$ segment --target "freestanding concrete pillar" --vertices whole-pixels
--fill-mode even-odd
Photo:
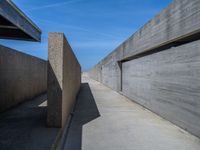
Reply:
[[[53,127],[62,127],[69,116],[74,103],[76,99],[76,96],[79,90],[81,81],[81,68],[79,63],[70,46],[65,37],[63,33],[49,33],[49,37],[48,54],[49,55],[48,62],[48,88],[47,92],[48,98],[48,107],[47,122],[48,126]]]

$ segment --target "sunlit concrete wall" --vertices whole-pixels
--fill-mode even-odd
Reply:
[[[79,63],[70,46],[65,37],[63,33],[49,33],[49,46],[48,51],[49,55],[48,62],[48,93],[47,91],[48,99],[48,107],[47,124],[52,127],[63,127],[63,126],[70,115],[72,109],[76,99],[76,97],[79,91],[81,80],[81,68]]]
[[[22,102],[26,100],[29,100],[34,97],[40,95],[38,94],[44,93],[47,89],[47,62],[44,60],[34,57],[0,45],[0,111],[3,111]]]
[[[170,121],[183,128],[195,135],[200,137],[200,93],[199,95],[200,87],[200,37],[200,0],[175,0],[170,5],[127,40],[101,61],[89,72],[90,77],[117,91],[149,109]]]

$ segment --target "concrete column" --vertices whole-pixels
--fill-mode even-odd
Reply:
[[[79,63],[71,48],[66,39],[63,33],[49,33],[49,37],[48,54],[49,55],[48,62],[48,84],[47,82],[48,88],[47,92],[48,100],[48,107],[47,122],[48,126],[53,127],[62,127],[69,116],[74,103],[76,99],[76,96],[79,90],[81,81],[81,68]]]

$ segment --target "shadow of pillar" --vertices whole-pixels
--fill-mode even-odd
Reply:
[[[69,129],[66,135],[65,139],[65,143],[63,147],[64,150],[81,150],[82,136],[82,131],[83,125],[99,117],[100,115],[99,111],[97,107],[96,103],[91,91],[88,83],[82,83],[81,86],[80,92],[77,98],[77,102],[76,103],[73,117],[70,124]]]

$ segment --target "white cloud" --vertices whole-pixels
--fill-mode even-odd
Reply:
[[[73,42],[72,44],[75,49],[80,48],[85,48],[92,49],[96,48],[104,50],[107,49],[112,49],[116,47],[120,44],[121,41],[113,40],[105,41],[101,41],[95,40],[97,41],[89,41]]]
[[[42,23],[47,25],[51,24],[52,26],[52,24],[57,26],[58,27],[69,29],[77,30],[80,31],[90,33],[101,36],[110,38],[115,39],[119,39],[116,37],[118,37],[117,35],[109,34],[110,33],[100,32],[92,31],[89,29],[74,25],[65,24],[58,22],[51,21],[47,20],[37,19],[38,21],[42,22]]]
[[[61,6],[70,4],[80,2],[84,0],[71,0],[69,1],[63,2],[51,4],[46,5],[42,6],[40,6],[29,9],[29,11],[31,11],[43,9],[49,8],[60,7]]]

